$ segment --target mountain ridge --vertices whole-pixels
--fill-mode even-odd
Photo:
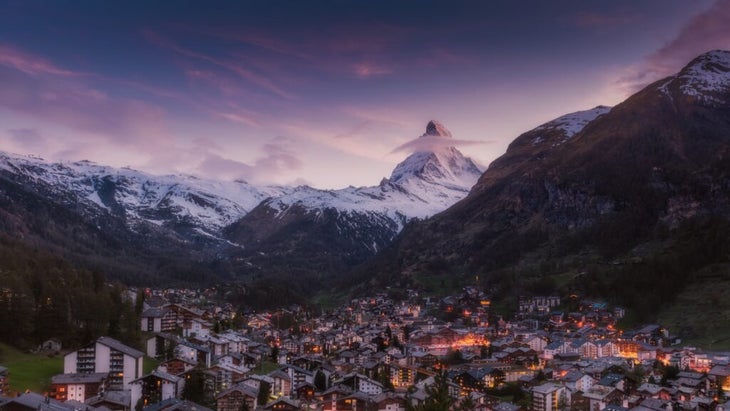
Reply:
[[[465,280],[477,276],[482,286],[493,291],[496,299],[510,299],[521,293],[560,292],[607,298],[634,309],[644,320],[652,320],[660,308],[681,293],[687,281],[703,281],[699,274],[706,265],[727,263],[724,246],[705,242],[724,231],[725,238],[730,237],[730,102],[730,52],[714,51],[696,58],[675,75],[657,81],[586,123],[580,130],[573,133],[557,126],[554,120],[518,136],[503,155],[492,162],[466,198],[438,215],[407,227],[388,251],[361,272],[382,271],[381,282],[423,287],[434,276]]]

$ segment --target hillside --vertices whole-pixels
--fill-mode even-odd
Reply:
[[[655,319],[660,309],[669,305],[689,284],[706,281],[699,273],[706,266],[727,261],[730,255],[726,239],[730,236],[730,51],[715,51],[697,57],[676,75],[654,83],[611,109],[603,108],[562,117],[518,136],[503,155],[492,163],[466,198],[443,213],[407,228],[393,247],[359,272],[361,280],[366,272],[382,271],[379,282],[418,285],[434,275],[462,283],[475,277],[499,299],[511,300],[524,293],[574,292],[607,298],[633,308],[640,319]],[[722,270],[723,279],[730,274]]]

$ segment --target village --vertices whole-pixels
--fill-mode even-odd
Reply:
[[[491,314],[489,296],[474,287],[465,287],[460,294],[438,299],[420,297],[416,291],[407,290],[403,298],[393,299],[385,292],[370,297],[353,299],[341,308],[316,315],[296,305],[272,311],[239,313],[229,304],[213,304],[197,291],[146,289],[140,328],[146,337],[143,347],[131,347],[109,337],[101,337],[85,346],[73,348],[63,356],[63,369],[53,377],[47,393],[26,392],[0,398],[1,411],[159,411],[182,410],[252,411],[256,410],[401,411],[415,409],[575,411],[638,411],[725,410],[730,381],[730,355],[685,346],[664,327],[649,324],[630,330],[620,330],[616,323],[626,314],[623,309],[598,301],[579,300],[575,297],[537,296],[520,298],[518,310],[509,322]],[[6,393],[13,371],[0,365],[0,396]],[[144,373],[145,357],[158,363],[151,372]]]

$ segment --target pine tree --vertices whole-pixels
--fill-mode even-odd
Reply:
[[[318,391],[325,391],[327,388],[327,380],[326,376],[322,370],[318,370],[315,375],[314,380],[314,384]]]

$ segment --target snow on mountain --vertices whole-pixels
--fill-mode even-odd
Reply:
[[[277,187],[257,187],[244,182],[207,180],[185,175],[154,176],[146,173],[126,168],[118,169],[99,165],[86,161],[70,163],[48,163],[38,158],[12,155],[0,153],[0,169],[25,177],[31,181],[44,183],[58,190],[75,193],[80,202],[92,203],[105,210],[122,214],[131,225],[143,220],[159,225],[184,221],[203,228],[208,231],[215,232],[238,219],[266,198],[281,194],[285,188]]]
[[[668,96],[670,87],[677,84],[682,95],[692,97],[713,105],[726,103],[725,99],[718,94],[727,93],[730,89],[730,51],[720,50],[713,50],[697,57],[676,75],[672,76],[657,88]]]
[[[471,159],[466,157],[454,147],[436,147],[431,151],[419,151],[412,154],[396,166],[389,179],[384,179],[378,186],[366,187],[350,187],[338,190],[320,190],[309,187],[299,187],[293,191],[268,201],[269,206],[282,212],[295,203],[311,209],[335,208],[347,213],[381,214],[397,222],[401,228],[404,222],[414,217],[424,218],[444,210],[466,196],[482,172]],[[427,124],[426,136],[450,138],[452,134],[440,123],[432,121]]]
[[[365,217],[384,226],[397,227],[395,235],[410,218],[424,218],[444,210],[465,196],[481,174],[476,165],[453,147],[444,146],[433,151],[415,152],[396,167],[390,179],[384,179],[378,186],[329,190],[321,190],[308,187],[255,186],[239,181],[215,181],[187,175],[156,176],[127,168],[120,169],[98,165],[87,161],[68,163],[50,163],[38,158],[0,153],[0,170],[5,170],[31,184],[38,183],[51,188],[51,197],[74,196],[66,201],[122,217],[131,228],[144,221],[159,226],[185,226],[206,235],[219,235],[224,228],[239,220],[260,204],[264,204],[281,214],[295,204],[311,210],[336,209],[344,218],[355,213],[360,221]],[[438,122],[429,122],[426,135],[439,138],[451,138],[450,132]]]
[[[553,130],[557,129],[563,131],[564,137],[561,141],[553,143],[554,147],[567,141],[583,129],[586,125],[594,120],[598,117],[607,113],[611,110],[611,107],[603,106],[598,106],[592,109],[567,114],[542,125],[534,130]],[[538,145],[545,139],[539,136],[533,139],[533,145]]]

